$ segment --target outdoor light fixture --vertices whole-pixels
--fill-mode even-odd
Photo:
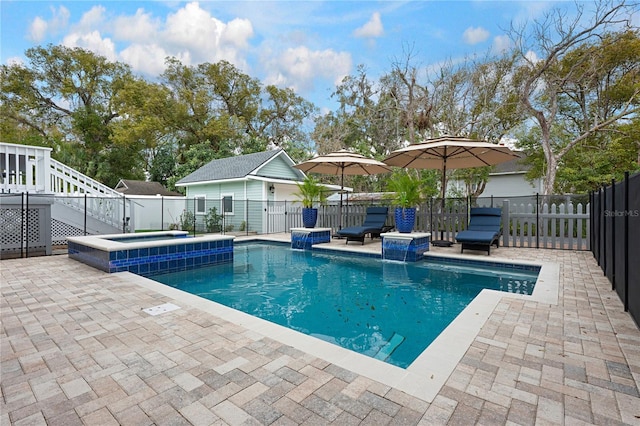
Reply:
[[[274,193],[275,189],[274,185],[272,184],[270,184],[268,190],[269,188],[269,192],[272,194]]]

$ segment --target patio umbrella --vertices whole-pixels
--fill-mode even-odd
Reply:
[[[299,164],[292,166],[307,173],[316,173],[334,175],[340,175],[341,179],[340,184],[341,188],[340,195],[339,214],[340,218],[339,229],[342,229],[342,208],[343,198],[342,194],[344,187],[344,175],[370,175],[390,172],[391,168],[387,165],[379,161],[345,150],[340,150],[324,155],[315,157]]]
[[[425,169],[435,169],[442,170],[441,193],[443,209],[445,204],[446,180],[446,170],[451,169],[468,168],[494,165],[520,158],[506,146],[461,137],[445,136],[410,145],[404,148],[393,151],[384,161],[385,164],[404,168]]]

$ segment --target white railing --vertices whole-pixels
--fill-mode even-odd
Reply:
[[[121,193],[99,182],[56,160],[51,159],[50,173],[51,191],[56,194],[75,195],[87,193],[98,196],[105,196],[122,197]]]
[[[124,204],[125,200],[124,195],[56,160],[50,159],[50,180],[51,190],[55,195],[55,201],[80,211],[84,211],[88,215],[107,224],[117,227],[122,227],[126,216]]]
[[[126,217],[132,217],[131,205],[122,194],[62,163],[50,157],[51,148],[5,143],[0,143],[0,193],[12,193],[53,194],[55,203],[64,205],[119,229],[126,225]]]
[[[123,218],[130,217],[131,213],[130,201],[125,198],[122,194],[116,197],[95,195],[86,193],[81,195],[61,194],[56,194],[54,198],[55,203],[64,205],[104,223],[110,225],[119,229],[123,227],[123,224],[128,225]]]
[[[38,192],[50,192],[48,176],[48,170],[50,166],[50,148],[4,143],[0,143],[0,192],[5,193]]]

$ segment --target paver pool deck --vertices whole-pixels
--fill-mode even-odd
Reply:
[[[204,310],[137,283],[128,273],[108,274],[72,260],[65,255],[1,261],[1,381],[0,424],[30,425],[189,424],[271,424],[276,425],[315,424],[423,424],[640,424],[640,331],[628,314],[590,252],[503,248],[491,251],[491,258],[557,263],[559,270],[558,304],[551,304],[503,296],[438,392],[430,402],[344,368]],[[166,303],[180,305],[180,309],[153,316],[142,310]],[[380,243],[367,241],[366,245],[349,244],[349,250],[380,251]],[[458,253],[459,247],[431,249],[435,253]],[[468,252],[468,258],[487,260],[486,253]],[[334,240],[329,245],[344,249],[344,240]]]

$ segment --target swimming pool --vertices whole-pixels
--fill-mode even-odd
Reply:
[[[166,274],[150,275],[151,279],[355,351],[400,367],[407,367],[484,288],[488,288],[522,294],[531,294],[537,275],[537,269],[482,268],[468,265],[456,265],[435,261],[408,264],[321,250],[306,251],[292,250],[287,246],[258,243],[236,245],[233,263],[225,264]]]

